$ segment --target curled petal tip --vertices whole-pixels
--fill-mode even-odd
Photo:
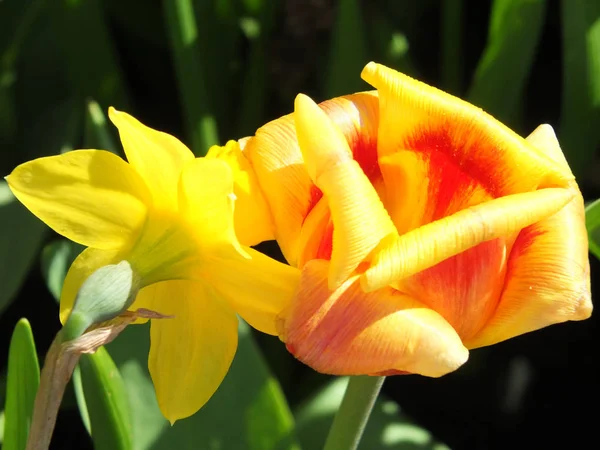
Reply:
[[[592,314],[593,310],[593,305],[591,299],[591,294],[589,289],[589,285],[586,279],[586,285],[582,294],[580,298],[572,320],[584,320],[590,318]]]
[[[361,71],[361,76],[363,79],[370,74],[371,74],[377,71],[378,65],[378,64],[372,61],[368,63],[367,63],[362,72]]]
[[[109,117],[116,116],[120,114],[120,111],[119,111],[112,106],[109,106],[108,111]]]

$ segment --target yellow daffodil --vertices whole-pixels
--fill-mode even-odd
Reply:
[[[79,150],[31,161],[17,167],[7,179],[9,186],[18,199],[37,216],[57,232],[74,241],[89,247],[75,260],[66,277],[61,299],[61,321],[66,321],[80,286],[99,267],[125,260],[131,265],[142,287],[132,307],[150,309],[175,318],[152,321],[149,367],[162,412],[171,422],[193,414],[210,398],[223,379],[232,361],[237,345],[237,313],[260,331],[276,335],[275,316],[291,297],[297,284],[297,271],[240,244],[235,236],[233,220],[234,198],[232,172],[225,162],[208,159],[195,159],[191,151],[173,136],[148,128],[127,114],[110,109],[110,118],[119,131],[128,163],[111,153],[100,150]]]
[[[297,96],[294,113],[276,120],[259,129],[254,137],[211,150],[209,156],[226,160],[234,170],[235,190],[241,201],[235,213],[235,230],[253,243],[275,237],[290,264],[302,270],[300,285],[292,303],[278,314],[278,334],[292,354],[318,371],[334,374],[391,374],[408,372],[437,377],[459,368],[468,358],[468,349],[490,345],[558,322],[586,319],[591,313],[588,254],[582,197],[550,125],[542,125],[525,140],[478,108],[381,65],[369,63],[361,76],[378,90],[328,100],[318,105],[304,95]],[[243,210],[256,211],[251,223]]]

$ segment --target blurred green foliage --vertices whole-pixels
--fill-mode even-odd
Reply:
[[[525,135],[540,121],[550,121],[559,132],[560,141],[585,194],[592,200],[600,195],[597,152],[600,141],[600,0],[496,0],[489,2],[458,0],[325,0],[317,3],[298,0],[1,0],[0,9],[0,173],[7,174],[20,162],[77,148],[103,148],[120,154],[117,135],[104,116],[109,105],[132,113],[147,124],[179,136],[199,156],[212,145],[253,133],[261,124],[290,111],[294,95],[301,90],[319,99],[370,88],[359,77],[363,64],[373,59],[469,99]],[[256,449],[318,448],[343,392],[345,380],[332,380],[302,368],[271,338],[256,336],[241,323],[239,349],[230,372],[214,397],[197,415],[170,426],[159,413],[146,362],[149,342],[147,326],[133,326],[106,349],[83,360],[73,380],[83,423],[70,416],[57,448],[169,449],[173,448]],[[12,329],[19,316],[35,317],[33,332],[44,351],[59,325],[56,303],[68,266],[82,248],[56,237],[14,199],[3,180],[0,184],[0,312],[4,327]],[[414,424],[393,400],[380,399],[362,445],[366,449],[442,449],[430,432]],[[14,388],[32,396],[35,375],[11,375],[21,367],[10,363],[4,437],[5,448],[20,449],[22,444],[9,443],[15,424]],[[600,258],[600,207],[597,202],[586,209],[592,251]],[[14,346],[31,345],[18,356],[33,368],[34,342],[25,338],[26,322],[19,322]],[[551,97],[550,111],[533,103]],[[69,433],[79,439],[72,448]],[[66,401],[66,411],[77,403]]]

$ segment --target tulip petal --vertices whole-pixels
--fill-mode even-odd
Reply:
[[[486,188],[464,171],[451,160],[440,152],[422,153],[400,150],[396,153],[381,157],[379,161],[385,186],[384,203],[400,235],[412,230],[420,226],[451,215],[463,209],[480,204],[492,199]]]
[[[145,297],[142,302],[154,305],[153,309],[175,318],[151,320],[151,345],[148,365],[155,388],[159,406],[163,414],[171,423],[194,414],[207,402],[220,385],[229,369],[237,347],[237,331],[238,321],[235,314],[207,284],[180,280],[157,283],[142,290],[139,295]]]
[[[233,309],[253,327],[262,332],[273,335],[277,335],[276,326],[276,317],[282,310],[290,305],[299,283],[300,271],[295,268],[277,261],[251,248],[244,248],[250,259],[240,258],[231,258],[221,261],[215,261],[205,275],[206,279],[230,304]]]
[[[343,133],[328,117],[326,113],[308,97],[301,94],[296,98],[294,115],[298,139],[308,173],[327,198],[333,223],[333,242],[329,280],[329,286],[333,289],[341,285],[358,266],[385,237],[396,232],[395,228],[373,186],[358,163],[353,158],[353,154]]]
[[[555,162],[562,167],[565,173],[571,173],[571,170],[565,157],[561,149],[555,133],[552,127],[547,124],[541,124],[525,139],[541,152],[544,153]]]
[[[493,198],[548,187],[565,187],[573,175],[502,124],[475,106],[386,67],[370,62],[362,71],[362,78],[378,89],[380,102],[380,123],[378,139],[379,156],[384,157],[400,150],[421,153],[442,153],[481,185],[485,187]]]
[[[106,265],[118,263],[122,260],[123,251],[120,249],[102,250],[93,248],[88,248],[79,254],[70,267],[65,278],[61,292],[60,305],[60,319],[61,323],[65,323],[72,309],[75,299],[80,288],[84,281],[96,270]]]
[[[358,276],[353,276],[332,292],[327,285],[328,261],[314,260],[306,264],[302,272],[299,291],[291,307],[281,315],[279,325],[280,337],[294,356],[319,372],[338,375],[375,375],[408,372],[434,377],[438,377],[455,370],[467,360],[468,352],[452,327],[437,313],[415,300],[389,287],[367,294],[361,290]]]
[[[400,281],[392,286],[417,299],[427,306],[441,314],[457,332],[463,341],[473,336],[482,329],[496,309],[504,285],[507,257],[507,239],[499,238],[484,242]]]
[[[587,235],[584,223],[584,207],[581,195],[577,195],[568,205],[556,214],[522,230],[514,244],[507,264],[506,283],[497,309],[488,323],[479,334],[464,343],[470,348],[486,346],[556,323],[572,320],[582,320],[588,318],[592,311]]]
[[[234,193],[236,198],[234,215],[235,231],[239,241],[244,245],[252,246],[267,240],[271,240],[275,238],[270,210],[261,190],[254,170],[242,152],[239,142],[229,141],[224,147],[214,146],[209,149],[206,158],[215,158],[225,161],[232,171],[234,182]]]
[[[303,248],[299,243],[300,235],[305,221],[322,197],[322,192],[313,182],[307,172],[297,139],[293,116],[287,115],[265,125],[256,132],[256,136],[249,139],[243,152],[256,173],[258,181],[270,207],[275,227],[275,236],[287,260],[291,265],[298,266]],[[367,176],[374,180],[380,176],[376,157],[378,106],[377,92],[365,92],[337,98],[319,104],[345,136],[356,160]]]
[[[458,212],[453,215],[422,226],[398,237],[375,255],[372,265],[362,276],[363,288],[369,292],[399,281],[404,278],[431,267],[453,256],[463,252],[483,242],[498,238],[504,238],[532,224],[548,217],[562,209],[575,196],[571,189],[553,188],[545,188],[537,191],[511,195],[493,200]]]
[[[106,249],[119,247],[135,239],[146,218],[147,209],[146,205],[150,203],[150,195],[144,182],[132,167],[120,158],[106,151],[94,150],[77,150],[60,155],[36,159],[20,165],[6,178],[13,193],[30,211],[58,233],[82,245]]]
[[[270,207],[273,219],[275,236],[287,261],[293,265],[297,264],[298,253],[300,249],[297,242],[305,217],[322,196],[321,191],[314,185],[305,169],[302,156],[298,144],[292,115],[290,114],[268,123],[256,131],[256,135],[248,140],[243,152],[254,169],[260,186]]]
[[[142,177],[151,190],[152,194],[154,207],[161,210],[176,211],[177,205],[177,185],[180,173],[185,163],[194,159],[192,152],[174,136],[149,128],[127,113],[120,112],[111,107],[109,111],[109,118],[118,129],[125,153],[129,162]]]

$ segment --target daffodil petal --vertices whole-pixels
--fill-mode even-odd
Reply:
[[[190,237],[196,239],[199,246],[208,254],[213,250],[222,249],[229,253],[228,249],[235,249],[242,252],[236,237],[234,227],[234,209],[233,176],[231,170],[226,162],[216,159],[198,158],[186,165],[179,180],[179,211],[185,218],[190,227]]]
[[[572,178],[571,174],[522,138],[477,107],[384,66],[369,62],[362,72],[362,78],[379,90],[380,104],[380,122],[378,144],[379,157],[383,157],[401,150],[408,150],[416,152],[439,152],[454,160],[456,164],[487,188],[493,198],[546,187],[566,187],[568,180]]]
[[[253,327],[262,332],[273,335],[277,335],[276,326],[276,316],[291,304],[299,283],[300,271],[295,268],[277,261],[251,248],[244,248],[245,252],[250,258],[230,258],[220,261],[214,261],[205,276],[207,281],[227,300],[233,309]]]
[[[176,211],[177,205],[177,185],[180,173],[185,164],[195,158],[192,152],[174,136],[149,128],[127,113],[120,112],[111,107],[109,111],[109,118],[118,129],[125,153],[129,162],[142,177],[151,190],[155,208]]]
[[[251,246],[267,240],[271,240],[275,238],[271,213],[260,187],[254,170],[242,152],[240,145],[237,141],[229,141],[224,147],[214,146],[209,149],[206,158],[214,158],[226,161],[233,173],[235,201],[234,221],[236,234],[241,244]]]
[[[207,402],[220,385],[229,369],[237,347],[237,331],[238,321],[235,314],[208,285],[202,283],[179,280],[158,283],[143,289],[139,295],[151,297],[140,301],[152,304],[161,313],[175,316],[171,318],[151,320],[151,345],[148,365],[155,388],[159,406],[163,414],[171,423],[194,414]]]
[[[470,348],[486,346],[556,323],[572,320],[588,319],[592,311],[587,233],[585,227],[583,199],[579,193],[565,208],[550,217],[532,225],[521,231],[513,246],[508,262],[505,287],[498,306],[493,316],[479,334],[464,343]]]
[[[439,314],[413,299],[389,287],[367,294],[361,290],[358,276],[353,276],[332,292],[327,286],[328,261],[314,260],[307,263],[303,269],[298,294],[290,308],[281,315],[279,322],[280,337],[294,356],[319,372],[338,375],[381,375],[408,372],[434,377],[438,377],[455,370],[467,360],[468,352],[454,330]]]
[[[122,260],[122,249],[116,249],[104,250],[88,248],[79,254],[70,267],[65,278],[61,292],[60,305],[60,319],[61,323],[65,323],[72,309],[75,299],[80,288],[83,283],[93,272],[102,267],[109,264],[115,264]]]
[[[508,236],[561,210],[575,196],[571,189],[555,188],[545,188],[537,191],[511,195],[493,200],[458,212],[453,215],[425,225],[398,237],[375,255],[372,265],[361,277],[364,290],[371,291],[386,286],[430,267],[486,241]]]
[[[6,178],[10,188],[17,198],[34,214],[58,233],[82,245],[105,249],[116,248],[134,240],[146,218],[147,206],[150,202],[150,195],[146,186],[140,176],[125,161],[111,153],[99,150],[77,150],[60,155],[36,159],[20,165]]]
[[[298,138],[308,172],[315,183],[324,193],[330,207],[333,224],[333,244],[329,280],[329,285],[332,289],[339,286],[386,236],[397,232],[373,186],[358,163],[353,158],[353,154],[343,133],[334,125],[325,112],[308,97],[301,94],[296,99],[294,116]]]

